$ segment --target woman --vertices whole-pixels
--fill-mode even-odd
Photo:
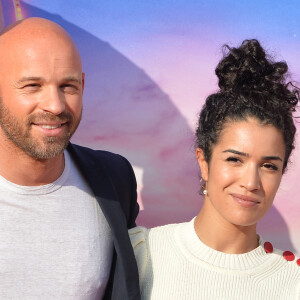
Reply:
[[[142,299],[174,300],[179,299],[249,299],[254,300],[261,299],[300,300],[300,261],[291,252],[274,249],[271,243],[263,240],[256,232],[257,222],[264,216],[271,206],[294,146],[295,127],[293,121],[292,114],[299,99],[299,90],[293,86],[285,83],[286,63],[268,60],[263,49],[257,40],[245,40],[239,48],[231,48],[227,46],[228,52],[216,68],[220,91],[209,96],[200,114],[197,131],[197,146],[196,155],[201,171],[203,184],[204,204],[196,218],[186,223],[168,225],[148,230],[142,227],[131,229],[130,234],[139,269]]]

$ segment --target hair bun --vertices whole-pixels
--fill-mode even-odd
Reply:
[[[285,99],[293,110],[298,101],[299,95],[298,88],[292,91],[288,89],[289,84],[285,84],[285,75],[289,69],[285,62],[274,62],[265,55],[267,54],[256,39],[244,40],[240,47],[236,48],[232,48],[227,45],[223,46],[227,52],[216,68],[215,72],[219,79],[219,86],[222,92],[231,92],[243,95],[251,96],[259,94],[267,96],[271,94],[281,101]]]

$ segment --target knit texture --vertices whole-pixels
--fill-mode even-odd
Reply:
[[[242,254],[228,254],[217,251],[207,246],[200,241],[194,229],[194,218],[191,222],[162,226],[147,230],[143,227],[136,227],[129,231],[137,262],[139,271],[142,300],[166,300],[170,299],[175,300],[194,299],[219,300],[300,300],[300,269],[295,260],[289,262],[283,258],[282,251],[275,249],[270,255],[264,251],[264,241],[260,238],[259,246],[250,252]]]

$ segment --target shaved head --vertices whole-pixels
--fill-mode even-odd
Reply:
[[[44,18],[36,17],[30,17],[32,18],[27,18],[13,23],[5,28],[1,33],[1,35],[14,30],[24,30],[26,31],[30,30],[34,30],[37,34],[38,32],[43,33],[47,28],[50,30],[59,31],[67,35],[68,35],[64,29],[56,23],[50,20]]]
[[[0,34],[0,124],[2,132],[0,136],[0,143],[6,142],[36,159],[50,159],[62,153],[80,122],[82,107],[82,95],[84,84],[84,75],[82,71],[81,59],[76,45],[68,33],[56,23],[42,18],[28,18],[10,25]]]
[[[8,38],[12,38],[13,39],[18,38],[20,41],[29,39],[33,37],[38,38],[47,37],[47,34],[53,34],[57,36],[67,40],[71,43],[76,47],[72,39],[68,33],[60,26],[56,23],[46,19],[35,17],[31,17],[33,18],[28,18],[14,23],[8,26],[1,32],[0,36],[0,40]]]
[[[49,20],[41,18],[33,17],[16,22],[7,27],[1,32],[0,39],[0,57],[1,69],[3,68],[2,62],[7,61],[8,57],[12,58],[16,51],[23,51],[30,46],[41,47],[41,51],[46,47],[55,50],[56,46],[60,45],[64,45],[68,51],[72,51],[75,58],[81,66],[81,59],[77,48],[71,36],[59,25]],[[0,77],[1,75],[1,70],[0,71]]]

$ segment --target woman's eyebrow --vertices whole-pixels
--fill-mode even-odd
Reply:
[[[249,156],[249,154],[242,152],[232,149],[228,149],[223,151],[225,154],[225,152],[229,152],[235,154],[243,156]]]
[[[232,149],[228,149],[223,151],[225,154],[225,152],[229,152],[235,154],[243,156],[247,156],[245,157],[249,156],[249,154],[242,152]],[[278,156],[265,156],[261,158],[264,160],[277,160],[284,161]]]
[[[277,160],[284,161],[278,156],[266,156],[262,158],[265,160]]]

